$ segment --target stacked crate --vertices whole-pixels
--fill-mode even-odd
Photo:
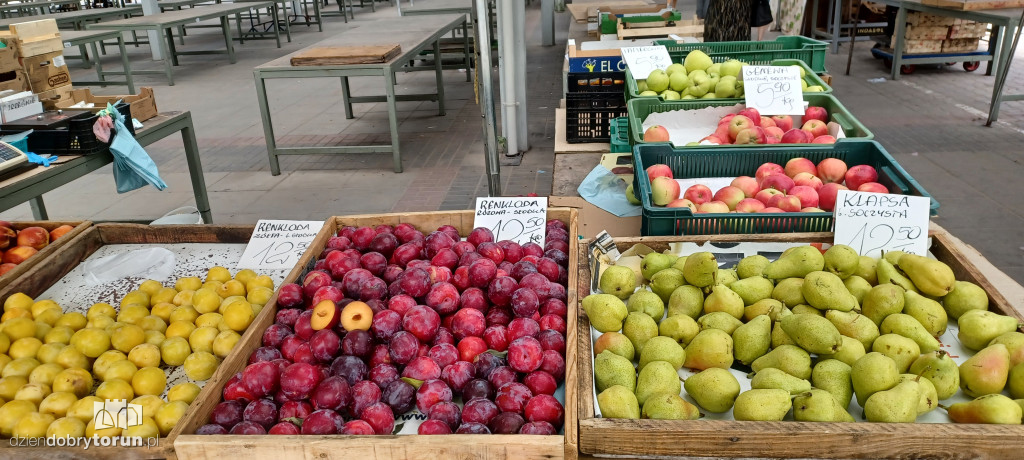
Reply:
[[[27,78],[29,87],[33,93],[36,93],[47,108],[52,108],[60,99],[69,97],[72,87],[70,73],[63,54],[64,47],[55,19],[40,20],[10,25],[10,32],[17,45],[20,56],[19,60]]]
[[[615,118],[627,116],[627,111],[624,93],[625,85],[625,72],[569,72],[567,76],[565,100],[566,116],[566,142],[573,143],[611,142],[610,124]]]
[[[17,92],[29,90],[29,83],[20,62],[20,55],[17,45],[17,41],[9,34],[0,34],[0,43],[2,43],[2,47],[0,47],[0,91],[11,90]]]
[[[944,16],[927,14],[920,12],[910,12],[907,17],[907,25],[904,37],[904,53],[941,53],[969,52],[977,49],[981,37],[987,32],[987,24]],[[892,43],[897,43],[894,36]]]

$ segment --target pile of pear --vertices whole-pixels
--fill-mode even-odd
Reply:
[[[833,245],[824,252],[811,245],[790,248],[773,262],[761,255],[747,256],[732,269],[722,269],[712,252],[700,252],[682,257],[654,252],[644,256],[638,268],[614,264],[600,273],[599,292],[583,298],[582,305],[593,328],[601,334],[594,342],[594,382],[602,418],[694,420],[708,413],[731,413],[736,420],[909,423],[940,406],[957,423],[1021,424],[1024,405],[1024,337],[1018,319],[989,311],[989,295],[975,283],[956,279],[953,270],[941,261],[900,251],[886,252],[881,259],[863,256],[847,245]],[[974,354],[959,366],[938,342],[952,320],[958,323],[957,340]],[[750,390],[742,391],[739,381],[729,368],[750,369]],[[944,401],[962,392],[962,402],[944,406]],[[697,373],[683,380],[678,372],[684,367]],[[862,411],[850,408],[854,397]]]

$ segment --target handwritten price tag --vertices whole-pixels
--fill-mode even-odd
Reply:
[[[278,269],[294,267],[309,245],[325,223],[321,221],[260,220],[259,220],[247,246],[237,266],[238,269]]]
[[[547,205],[547,197],[481,197],[477,199],[474,222],[474,227],[487,227],[493,232],[496,241],[508,240],[523,244],[532,242],[544,247]]]
[[[835,210],[835,243],[847,244],[855,249],[859,254],[874,257],[880,257],[883,251],[898,250],[924,256],[927,252],[930,198],[924,197],[890,194],[885,194],[840,190],[837,196]]]
[[[671,58],[668,53],[666,47],[662,45],[654,46],[629,47],[621,48],[621,53],[622,57],[634,78],[639,80],[646,79],[653,70],[666,70],[672,63]]]
[[[802,86],[799,69],[793,66],[743,66],[743,81],[746,105],[755,108],[763,115],[803,115],[805,111],[803,104]]]

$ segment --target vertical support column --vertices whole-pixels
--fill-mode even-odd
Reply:
[[[515,52],[515,10],[519,1],[513,0],[497,2],[497,14],[499,41],[499,85],[502,127],[502,135],[506,144],[506,155],[515,155],[519,153],[518,138],[518,117],[516,113],[515,92],[515,80],[517,76]]]
[[[514,99],[517,121],[517,131],[514,133],[517,137],[518,150],[524,152],[529,150],[529,132],[526,106],[527,98],[527,52],[525,36],[525,0],[515,0],[514,5],[514,30],[515,34],[514,51],[515,60]],[[517,153],[510,150],[507,154],[512,155]]]
[[[157,3],[157,0],[141,0],[143,15],[148,16],[161,13],[161,10]],[[151,44],[157,43],[162,40],[161,34],[159,30],[149,30],[147,33],[150,45]],[[161,60],[165,58],[162,48],[157,46],[151,46],[152,56],[154,60]]]
[[[555,30],[554,21],[554,0],[541,0],[541,20],[542,46],[552,46],[555,44],[554,37]]]
[[[475,43],[474,49],[479,81],[480,104],[482,115],[489,195],[494,196],[501,196],[500,167],[497,150],[497,140],[495,122],[495,111],[493,97],[491,62],[491,42],[487,4],[489,0],[473,0],[472,18]]]

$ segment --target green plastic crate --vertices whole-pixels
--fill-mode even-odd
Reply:
[[[825,90],[818,92],[824,94],[832,94],[833,90],[830,86],[815,73],[802,61],[794,59],[779,59],[772,61],[771,66],[799,65],[805,69],[805,80],[809,86],[819,85]],[[628,69],[625,72],[625,80],[626,84],[625,93],[625,97],[627,101],[632,99],[641,97],[648,98],[659,98],[659,96],[640,96],[637,83]],[[701,99],[707,101],[732,101],[736,102],[743,101],[743,98],[710,98],[708,99]]]
[[[610,153],[628,153],[632,151],[629,141],[628,117],[618,117],[611,120],[610,125]]]
[[[768,147],[753,151],[741,148],[702,148],[675,149],[666,143],[636,145],[633,152],[635,171],[641,172],[653,164],[666,164],[672,169],[675,179],[685,178],[753,176],[759,166],[768,161],[783,165],[792,158],[803,157],[817,163],[826,158],[838,158],[851,167],[857,165],[871,165],[878,170],[879,182],[895,193],[927,197],[931,199],[931,214],[936,215],[940,204],[875,141],[851,140],[834,146],[808,145],[793,147]],[[833,216],[832,212],[761,213],[695,214],[688,208],[669,208],[653,206],[651,199],[651,183],[647,174],[635,174],[634,188],[640,191],[638,197],[642,203],[641,236],[648,236],[814,232],[832,232]]]
[[[710,56],[714,62],[722,62],[729,59],[738,59],[750,64],[767,65],[777,59],[796,59],[805,62],[815,72],[819,74],[826,72],[825,65],[826,42],[800,36],[782,36],[773,41],[745,41],[723,42],[689,43],[678,43],[674,40],[658,40],[655,44],[666,46],[673,62],[681,62],[689,52],[697,49],[701,50]]]
[[[634,145],[643,143],[643,132],[642,123],[644,119],[652,113],[679,110],[694,110],[710,107],[731,106],[736,104],[740,101],[729,99],[709,100],[686,100],[664,101],[659,98],[636,98],[627,102],[631,140]],[[860,122],[832,95],[819,93],[804,93],[804,100],[809,102],[811,106],[820,106],[825,108],[829,114],[831,121],[841,124],[847,138],[873,139],[873,134]],[[703,146],[701,147],[720,148],[726,147],[735,148],[763,148],[765,145],[752,144],[744,145]],[[773,146],[784,145],[802,145],[800,144],[772,144]],[[840,144],[846,140],[840,140]]]

